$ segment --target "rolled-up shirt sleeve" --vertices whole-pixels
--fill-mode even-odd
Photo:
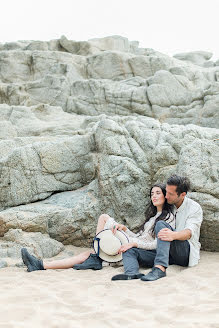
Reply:
[[[144,230],[142,233],[142,235],[136,234],[131,231],[128,228],[125,232],[129,237],[129,242],[132,243],[136,243],[138,248],[146,249],[149,250],[156,249],[157,245],[157,240],[153,238],[151,234],[148,232]],[[144,226],[147,227],[147,224]]]
[[[134,238],[138,236],[138,234],[134,233],[127,228],[125,232],[129,237],[133,237]]]
[[[132,242],[136,243],[138,248],[149,250],[151,250],[156,249],[157,245],[157,239],[153,239],[150,235],[143,235],[145,236],[140,236],[136,238],[130,237],[130,242]]]
[[[156,248],[156,246],[154,242],[154,240],[152,240],[150,235],[148,234],[145,236],[139,236],[139,234],[136,234],[131,231],[127,228],[128,229],[124,232],[129,236],[129,242],[132,243],[136,243],[138,248],[148,249],[152,249]],[[150,240],[151,239],[149,242],[148,238],[148,236]]]

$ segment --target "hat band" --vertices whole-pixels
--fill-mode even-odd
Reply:
[[[99,255],[100,247],[99,242],[100,244],[100,238],[99,238],[95,236],[93,240],[93,248],[94,246],[94,241],[96,240],[98,245],[97,249],[97,253],[96,253],[98,257]]]

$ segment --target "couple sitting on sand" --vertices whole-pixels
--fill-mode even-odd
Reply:
[[[94,247],[95,251],[87,251],[75,256],[61,260],[57,260],[49,262],[40,260],[29,254],[26,248],[22,248],[21,252],[23,261],[27,267],[27,271],[43,270],[48,269],[62,269],[73,268],[79,270],[91,269],[96,270],[102,269],[102,261],[115,262],[122,259],[125,273],[113,276],[111,280],[123,280],[140,279],[143,281],[152,281],[166,276],[166,270],[169,264],[175,264],[186,267],[197,265],[200,257],[200,245],[199,241],[200,227],[203,219],[202,210],[199,204],[186,196],[187,192],[190,187],[190,183],[187,178],[173,175],[167,181],[166,185],[160,184],[156,184],[151,188],[150,193],[151,202],[146,211],[146,220],[139,233],[135,234],[122,224],[117,223],[113,218],[106,214],[101,215],[98,220],[96,235],[94,239]],[[143,267],[150,267],[153,269],[149,273],[145,275],[139,272],[139,264]]]

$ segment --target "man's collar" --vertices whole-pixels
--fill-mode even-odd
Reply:
[[[181,204],[179,208],[177,208],[174,204],[174,212],[180,213],[179,212],[183,211],[186,206],[187,202],[187,196],[185,196],[185,197],[182,204]]]

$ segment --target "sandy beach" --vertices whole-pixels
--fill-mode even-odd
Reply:
[[[59,328],[86,327],[92,328],[119,327],[188,327],[204,327],[219,328],[219,253],[202,252],[200,265],[192,268],[182,268],[178,266],[170,266],[167,277],[154,282],[143,282],[139,280],[111,282],[111,276],[123,272],[123,267],[105,267],[99,271],[88,270],[84,271],[77,271],[72,269],[64,270],[50,270],[27,273],[25,267],[9,267],[0,270],[0,282],[1,286],[0,301],[1,306],[0,315],[0,327],[4,328],[37,327]],[[74,247],[69,247],[76,255],[83,249]],[[142,269],[143,274],[150,270]]]

